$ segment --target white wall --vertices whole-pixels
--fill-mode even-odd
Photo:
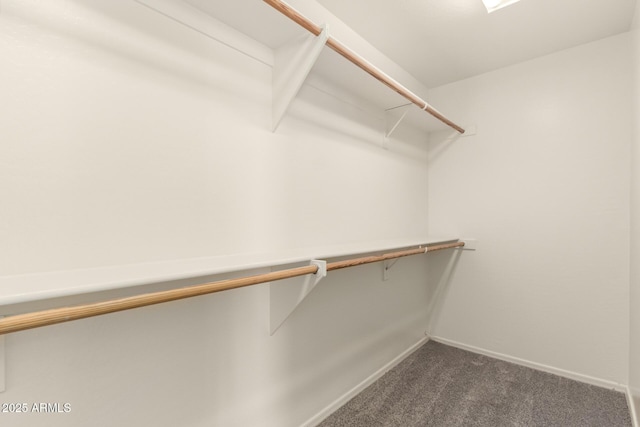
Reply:
[[[629,312],[629,210],[631,98],[630,36],[623,34],[430,90],[429,100],[463,123],[477,124],[477,135],[449,142],[442,136],[434,136],[430,145],[429,178],[429,233],[451,233],[478,239],[478,251],[461,258],[452,277],[445,274],[438,284],[444,299],[432,317],[432,335],[505,356],[607,382],[626,384],[628,368]]]
[[[33,11],[29,4],[5,1],[5,55],[12,55],[12,67],[3,67],[4,93],[16,102],[2,104],[6,127],[15,136],[3,146],[2,191],[16,203],[6,203],[6,248],[3,274],[9,274],[232,253],[289,247],[393,237],[426,230],[426,197],[411,197],[426,173],[419,153],[415,160],[379,149],[382,124],[353,107],[341,106],[346,118],[335,124],[334,100],[307,88],[296,105],[298,113],[314,120],[301,125],[290,118],[276,135],[270,133],[270,69],[137,5],[129,5],[138,15],[126,19],[96,1],[75,2],[57,1]],[[20,9],[25,21],[12,23],[8,20],[13,9]],[[55,16],[66,2],[73,8],[66,17]],[[416,180],[407,191],[399,191],[408,176]],[[378,174],[381,165],[391,169],[389,175]],[[380,190],[390,197],[380,204]],[[88,9],[75,20],[76,9]],[[345,128],[350,144],[343,144]],[[351,203],[355,193],[362,203]],[[402,217],[403,221],[377,221]],[[351,173],[355,163],[360,173]]]
[[[422,235],[427,231],[427,156],[424,135],[404,129],[389,151],[380,148],[383,124],[379,119],[306,86],[276,133],[271,133],[271,68],[133,2],[58,0],[54,2],[3,0],[0,11],[0,78],[2,143],[0,147],[0,242],[1,275],[16,274],[363,241]],[[401,259],[389,282],[382,282],[379,264],[337,272],[323,281],[273,338],[268,333],[268,287],[260,286],[14,334],[6,338],[7,391],[0,396],[0,402],[58,402],[72,405],[70,414],[0,414],[2,426],[293,426],[301,424],[425,336],[427,289],[423,284],[427,266],[423,258]]]
[[[633,71],[634,81],[634,118],[633,122],[634,130],[631,161],[632,178],[631,185],[631,265],[630,300],[630,329],[629,386],[635,398],[635,407],[636,417],[640,416],[640,261],[640,167],[640,122],[638,118],[640,114],[640,5],[637,4],[634,22],[634,29],[632,33],[634,54],[634,67]]]

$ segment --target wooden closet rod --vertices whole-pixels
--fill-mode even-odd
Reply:
[[[426,102],[387,75],[379,69],[333,38],[329,36],[326,44],[336,52],[405,98],[439,120],[462,134],[466,131],[463,128],[456,124]],[[263,0],[268,4],[316,36],[322,32],[322,28],[311,21],[284,2],[280,0]]]
[[[311,274],[315,274],[318,270],[318,265],[311,265],[263,274],[196,285],[188,287],[156,292],[107,301],[76,306],[59,308],[11,316],[0,319],[0,335],[50,325],[121,311],[152,305],[248,286]],[[406,250],[379,255],[340,261],[327,264],[327,271],[419,254],[464,246],[464,242],[451,243]]]

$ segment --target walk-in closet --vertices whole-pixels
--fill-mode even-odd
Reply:
[[[640,3],[636,0],[0,0],[0,427],[324,427],[511,426],[640,427]]]

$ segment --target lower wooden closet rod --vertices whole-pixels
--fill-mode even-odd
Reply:
[[[187,298],[243,287],[316,273],[319,267],[315,265],[294,268],[263,274],[196,285],[188,287],[156,292],[101,302],[16,315],[0,319],[0,335],[75,320],[121,311]],[[326,264],[329,271],[402,257],[464,246],[464,242],[451,243],[406,250],[379,255],[334,262]]]

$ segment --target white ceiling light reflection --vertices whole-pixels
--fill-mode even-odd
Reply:
[[[490,13],[500,9],[513,4],[519,1],[520,0],[482,0],[489,14]]]

